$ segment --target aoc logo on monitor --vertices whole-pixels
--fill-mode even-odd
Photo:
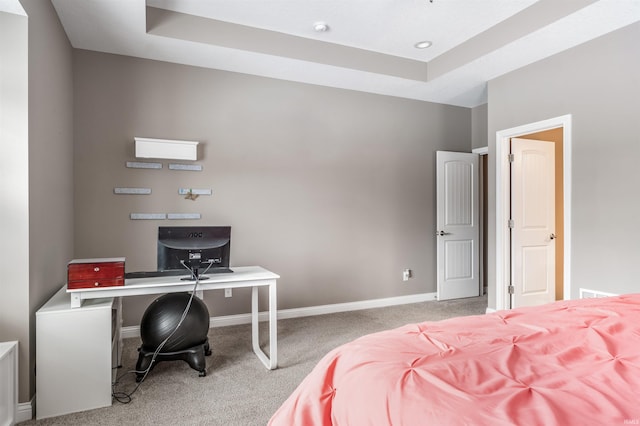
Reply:
[[[203,236],[203,232],[189,232],[187,236],[189,237],[187,238],[202,238]]]

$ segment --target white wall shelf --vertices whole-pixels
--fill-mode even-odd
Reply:
[[[130,215],[130,219],[133,220],[162,220],[166,219],[166,214],[164,213],[131,213]]]
[[[126,167],[128,168],[149,169],[162,169],[162,163],[150,162],[126,162]]]
[[[120,194],[129,195],[148,195],[152,193],[151,188],[134,188],[128,187],[124,188],[120,187],[116,187],[118,188],[114,188],[114,194],[122,195]]]
[[[203,168],[202,165],[196,164],[185,164],[171,163],[167,166],[170,170],[189,171],[202,171]]]
[[[172,140],[135,137],[135,154],[136,158],[149,158],[162,159],[185,160],[197,161],[198,151],[198,146],[199,142],[195,141]]]
[[[168,213],[167,215],[167,219],[172,220],[197,220],[201,219],[201,215],[198,213]]]
[[[197,195],[211,196],[212,195],[212,191],[211,189],[207,189],[185,188],[179,188],[178,193],[181,195],[186,195],[190,194]]]

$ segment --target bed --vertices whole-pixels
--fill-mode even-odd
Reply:
[[[351,425],[609,425],[640,424],[640,294],[557,302],[546,305],[410,325],[365,336],[337,348],[326,355],[271,418],[270,426]]]

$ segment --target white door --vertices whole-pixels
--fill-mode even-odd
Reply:
[[[555,144],[551,142],[512,138],[511,143],[512,162],[511,167],[511,241],[512,261],[511,276],[512,308],[547,303],[555,300]]]
[[[437,226],[436,230],[437,246],[437,299],[442,300],[476,296],[480,296],[479,275],[479,183],[478,154],[438,151],[436,156],[437,160]]]

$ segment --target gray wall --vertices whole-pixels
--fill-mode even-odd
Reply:
[[[72,48],[51,3],[38,0],[21,0],[29,20],[29,271],[30,365],[32,373],[35,362],[35,313],[66,281],[66,263],[73,252],[73,223],[74,219],[73,200],[73,76]],[[30,373],[31,395],[35,387],[35,377]],[[26,395],[21,390],[21,398]]]
[[[472,139],[472,149],[488,147],[488,132],[487,128],[488,122],[488,104],[483,104],[476,107],[472,108],[471,113]]]
[[[640,154],[640,121],[638,117],[638,101],[640,97],[640,51],[636,45],[640,35],[640,24],[635,24],[489,82],[488,125],[490,154],[489,199],[490,204],[489,259],[495,258],[495,144],[496,131],[568,114],[572,114],[572,180],[571,297],[576,298],[580,287],[617,293],[637,292],[640,288],[634,272],[640,258],[640,229],[634,225],[640,215],[640,202],[637,196],[637,183],[640,179],[640,169],[637,165]],[[495,307],[495,264],[489,262],[490,307]]]
[[[2,138],[0,142],[3,155],[1,159],[0,195],[3,200],[0,225],[4,241],[0,258],[0,340],[19,340],[19,398],[22,403],[28,401],[35,392],[35,312],[58,289],[65,283],[66,263],[73,253],[73,165],[72,50],[51,3],[38,0],[21,0],[27,17],[4,14],[0,13],[0,48],[3,54],[2,81],[1,107],[3,118]]]
[[[140,59],[78,50],[74,52],[75,89],[75,257],[126,256],[126,271],[156,269],[156,227],[163,225],[232,225],[232,265],[261,265],[279,274],[278,301],[281,309],[435,292],[435,150],[469,151],[471,134],[469,109],[308,85]],[[133,159],[134,136],[194,140],[204,143],[203,172],[179,172],[167,170],[166,160],[162,170],[125,169],[125,162]],[[215,294],[206,297],[212,316],[249,312],[249,294],[239,289],[230,300]],[[130,221],[130,212],[201,212],[201,221]],[[125,325],[137,325],[152,296],[125,300]],[[190,202],[177,194],[178,187],[212,188],[215,195]],[[152,187],[150,196],[113,195],[114,186]],[[414,278],[405,283],[401,280],[404,267],[414,270]]]

